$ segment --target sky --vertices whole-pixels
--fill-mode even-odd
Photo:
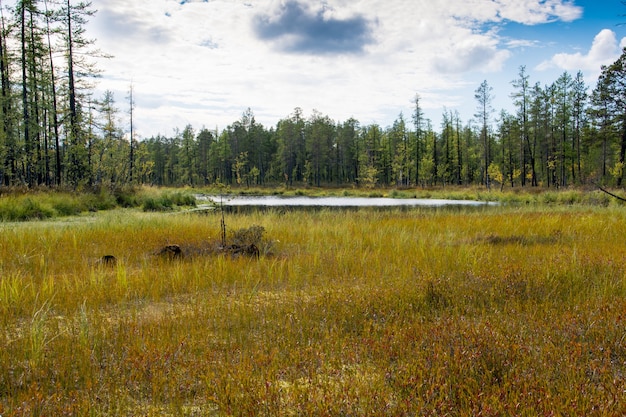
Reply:
[[[97,12],[86,26],[87,35],[95,39],[98,48],[113,57],[96,62],[102,73],[96,84],[96,96],[112,90],[122,115],[128,111],[128,92],[132,84],[135,104],[133,123],[138,139],[159,135],[170,136],[190,125],[197,131],[202,128],[221,130],[237,121],[249,107],[257,121],[269,129],[300,107],[307,118],[316,110],[339,123],[353,117],[363,125],[391,126],[401,114],[410,123],[416,93],[426,117],[432,120],[433,128],[438,131],[444,111],[458,111],[464,124],[475,116],[477,104],[473,93],[485,79],[492,89],[493,122],[501,109],[513,111],[511,82],[518,77],[520,66],[525,66],[530,83],[552,84],[565,70],[573,76],[580,70],[591,89],[595,84],[602,65],[609,65],[619,57],[626,42],[626,6],[617,0],[155,0],[91,0]]]

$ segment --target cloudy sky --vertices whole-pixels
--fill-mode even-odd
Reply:
[[[517,77],[520,65],[525,65],[531,82],[551,83],[566,70],[574,76],[581,69],[588,85],[594,86],[602,64],[612,64],[626,44],[626,8],[620,0],[176,0],[93,0],[93,7],[98,10],[87,27],[88,35],[96,39],[99,48],[114,57],[98,64],[103,72],[96,91],[113,90],[119,109],[126,110],[126,96],[132,82],[136,104],[134,124],[141,139],[157,134],[170,135],[189,124],[196,128],[222,129],[240,119],[243,112],[251,107],[257,121],[269,128],[301,106],[306,117],[316,110],[338,122],[353,117],[365,125],[376,123],[386,128],[402,113],[410,121],[413,97],[419,93],[424,111],[438,130],[443,110],[458,110],[464,123],[473,117],[476,107],[474,91],[484,79],[493,87],[495,109],[511,109],[511,81]]]

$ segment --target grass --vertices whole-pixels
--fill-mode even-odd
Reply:
[[[470,200],[499,202],[506,205],[539,207],[568,205],[575,206],[623,206],[622,202],[599,190],[574,189],[550,190],[535,188],[508,188],[504,191],[488,191],[481,187],[448,187],[386,189],[330,188],[317,188],[313,187],[301,188],[208,188],[199,190],[181,189],[166,189],[147,187],[120,187],[111,189],[104,187],[79,192],[38,190],[30,192],[20,189],[11,190],[0,193],[0,221],[5,222],[54,219],[121,208],[141,208],[146,212],[171,212],[196,205],[195,193],[218,194],[302,196],[366,197],[373,198],[384,197],[401,199],[405,198]]]
[[[503,206],[480,210],[460,210],[268,212],[226,216],[226,223],[230,231],[264,229],[265,248],[260,259],[238,257],[212,250],[220,238],[219,213],[165,215],[135,210],[114,210],[89,218],[61,221],[0,224],[0,416],[87,415],[91,416],[392,415],[624,415],[626,382],[626,268],[626,212],[620,207],[532,206]],[[176,261],[154,255],[166,244],[178,244],[189,256]],[[105,253],[118,257],[118,265],[107,267],[96,262]]]
[[[520,187],[514,188],[506,187],[502,192],[495,188],[488,190],[483,186],[447,186],[445,187],[412,187],[371,189],[350,187],[322,188],[313,187],[297,188],[280,187],[276,188],[239,188],[235,187],[226,189],[229,194],[242,195],[268,195],[326,197],[363,197],[376,198],[380,197],[395,198],[449,199],[462,200],[491,201],[516,206],[533,206],[537,207],[570,205],[599,206],[622,206],[624,204],[598,189],[578,188],[554,189],[548,189],[541,187]],[[224,193],[224,189],[208,188],[202,191],[207,194],[217,194]],[[617,195],[622,195],[621,191],[616,191]]]
[[[145,187],[139,188],[130,188],[104,189],[80,192],[57,191],[24,193],[15,192],[0,196],[0,221],[6,222],[19,221],[41,220],[72,216],[93,212],[110,210],[122,207],[127,208],[142,207],[144,211],[173,211],[180,207],[186,207],[195,206],[195,196],[190,190],[164,190]]]

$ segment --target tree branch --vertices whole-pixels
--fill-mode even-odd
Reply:
[[[626,202],[626,198],[621,197],[603,188],[603,187],[596,183],[593,184],[601,190],[601,191],[621,201],[622,201]]]

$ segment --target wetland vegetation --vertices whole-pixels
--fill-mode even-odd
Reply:
[[[260,257],[239,255],[221,249],[221,211],[147,210],[141,205],[36,221],[0,223],[0,416],[122,416],[363,415],[623,415],[626,384],[626,241],[626,212],[620,202],[598,194],[573,191],[550,194],[489,194],[501,201],[517,201],[481,209],[434,210],[429,208],[374,210],[288,210],[224,214],[228,243],[243,243],[246,232],[254,231]],[[166,245],[178,245],[185,256],[168,258],[157,255]],[[52,195],[29,196],[37,204],[48,207]],[[104,254],[117,257],[114,265],[97,262]],[[422,191],[379,191],[409,196]],[[158,202],[163,195],[144,189]]]

